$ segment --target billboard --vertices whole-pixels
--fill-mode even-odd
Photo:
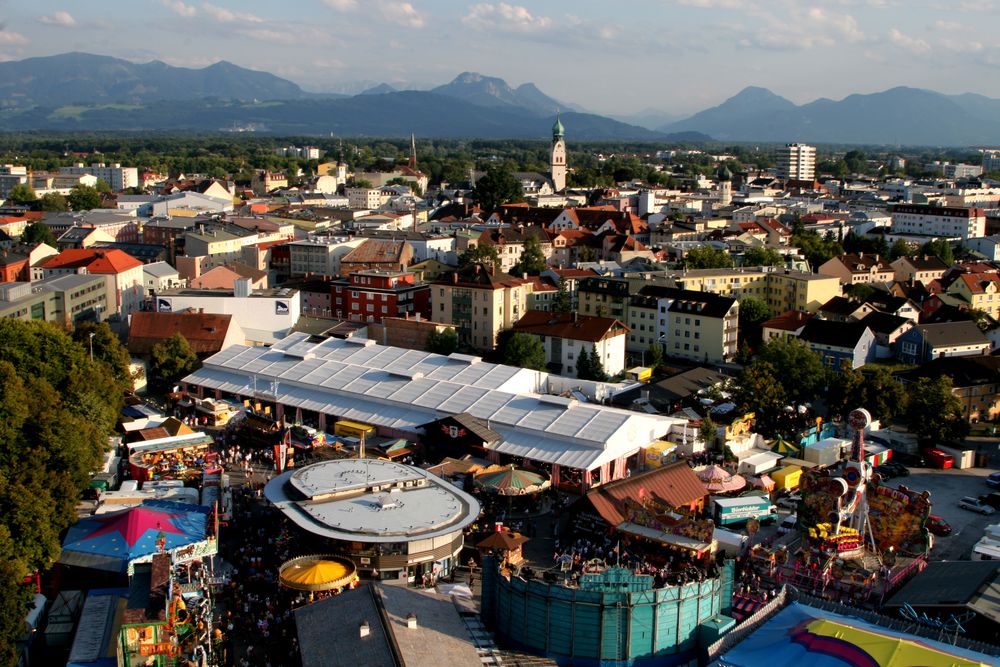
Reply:
[[[289,306],[287,301],[275,301],[275,314],[279,316],[289,315]]]
[[[170,299],[166,298],[158,297],[157,300],[157,312],[172,312],[172,303]]]

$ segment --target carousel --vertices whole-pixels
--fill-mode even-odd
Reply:
[[[929,493],[885,486],[865,458],[864,431],[871,421],[868,411],[859,408],[850,414],[849,423],[854,432],[851,456],[839,469],[810,470],[803,473],[801,482],[802,498],[798,510],[798,531],[770,544],[759,544],[752,547],[744,573],[745,587],[737,585],[737,599],[790,584],[814,596],[857,605],[877,606],[908,577],[924,568],[931,543],[925,524],[931,509]]]
[[[311,600],[319,593],[328,593],[339,594],[345,589],[357,588],[359,581],[356,566],[348,559],[330,555],[308,555],[290,559],[279,568],[279,583],[286,588],[310,593]]]

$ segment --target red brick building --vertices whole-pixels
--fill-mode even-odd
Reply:
[[[429,319],[430,313],[430,285],[416,283],[414,274],[400,271],[364,270],[350,273],[348,277],[331,281],[331,299],[334,318],[356,321],[381,322],[385,317],[402,317],[417,314]]]
[[[0,282],[26,282],[30,280],[30,273],[29,258],[25,255],[19,253],[3,250],[0,254]]]

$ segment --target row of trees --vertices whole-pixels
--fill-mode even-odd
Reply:
[[[4,444],[0,451],[0,663],[13,665],[15,640],[23,633],[26,601],[31,591],[21,583],[27,575],[50,567],[59,555],[60,533],[75,521],[75,506],[108,445],[108,435],[112,433],[123,402],[123,392],[131,386],[127,353],[105,324],[81,326],[71,335],[47,323],[0,319],[0,441]],[[93,341],[93,360],[88,348]]]
[[[69,195],[65,196],[59,193],[46,193],[40,199],[29,184],[19,184],[12,187],[7,199],[14,204],[34,206],[43,211],[54,212],[72,210],[77,211],[90,210],[101,207],[102,195],[111,192],[110,186],[99,178],[96,186],[79,185],[71,189]]]
[[[763,345],[750,363],[745,366],[737,383],[736,398],[741,409],[756,412],[758,423],[763,431],[777,434],[784,432],[795,418],[797,406],[825,401],[828,414],[846,416],[853,408],[864,407],[876,418],[886,422],[902,416],[921,443],[934,444],[962,440],[970,430],[959,399],[953,392],[951,380],[945,376],[937,379],[921,379],[905,388],[894,379],[887,368],[877,368],[863,372],[848,367],[837,373],[825,367],[820,357],[798,339],[775,339]]]

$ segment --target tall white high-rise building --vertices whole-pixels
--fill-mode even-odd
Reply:
[[[816,150],[814,146],[796,143],[787,145],[777,153],[777,161],[778,177],[785,180],[795,180],[812,181],[815,177]]]

